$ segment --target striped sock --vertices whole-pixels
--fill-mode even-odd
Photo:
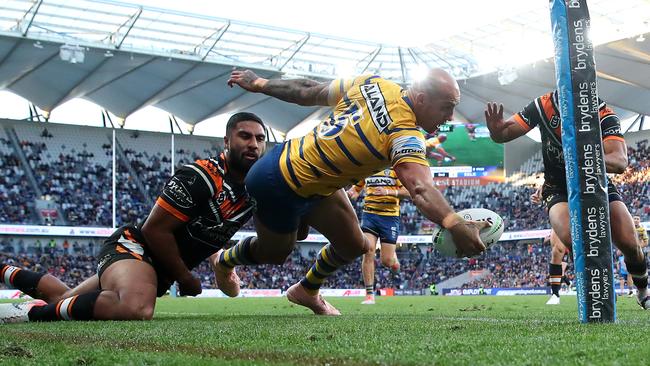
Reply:
[[[553,294],[559,297],[559,291],[561,287],[562,279],[562,264],[555,264],[549,263],[549,280]]]
[[[18,289],[24,293],[34,298],[37,298],[37,287],[40,280],[44,275],[39,273],[23,269],[9,265],[2,265],[0,271],[0,280],[8,287]]]
[[[254,265],[259,263],[252,258],[251,252],[252,246],[252,242],[256,237],[252,236],[244,239],[232,247],[223,251],[220,256],[218,261],[220,265],[222,265],[226,267],[233,268],[237,265]]]
[[[374,293],[374,285],[367,285],[365,286],[366,294],[367,295],[373,295]]]
[[[316,261],[305,276],[300,282],[303,287],[310,293],[314,295],[317,294],[324,281],[336,271],[340,267],[349,263],[347,262],[336,253],[329,243],[322,248],[317,257]]]
[[[30,321],[47,321],[70,320],[93,320],[94,305],[102,290],[89,293],[83,294],[64,299],[54,303],[42,306],[35,306],[31,308],[28,314]]]

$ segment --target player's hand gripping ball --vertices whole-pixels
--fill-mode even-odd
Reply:
[[[498,241],[504,231],[504,226],[503,219],[496,213],[490,210],[483,208],[473,208],[460,211],[457,213],[467,221],[486,221],[491,225],[479,231],[479,236],[487,248]],[[442,256],[449,257],[459,257],[457,251],[457,247],[453,240],[451,233],[446,229],[440,227],[433,230],[432,241],[434,246]]]

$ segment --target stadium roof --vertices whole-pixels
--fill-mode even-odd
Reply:
[[[532,97],[553,87],[552,63],[518,68],[519,79],[507,87],[500,87],[496,73],[480,76],[491,69],[481,66],[471,54],[483,55],[483,51],[502,52],[499,41],[525,27],[529,43],[533,43],[545,33],[547,49],[550,42],[547,8],[538,6],[510,19],[476,29],[469,29],[422,47],[404,47],[354,40],[237,21],[103,0],[6,0],[0,6],[0,89],[8,89],[26,98],[45,111],[50,111],[72,98],[87,98],[123,119],[145,106],[156,106],[193,125],[215,115],[245,109],[261,114],[276,130],[287,131],[304,121],[320,117],[325,110],[292,105],[261,95],[246,93],[237,88],[226,88],[225,83],[232,67],[248,67],[267,77],[293,76],[298,75],[324,80],[347,74],[366,72],[376,73],[403,84],[410,82],[423,67],[444,67],[465,82],[460,83],[465,98],[458,110],[463,119],[481,120],[485,100],[502,101],[515,110]],[[600,93],[608,100],[626,99],[618,105],[626,111],[647,114],[647,72],[648,42],[623,41],[626,48],[608,46],[604,54],[611,62],[601,61],[602,47],[598,48],[598,67],[602,72]],[[592,0],[599,5],[592,13],[593,20],[606,18],[610,25],[636,24],[650,13],[650,4],[642,0],[619,2]],[[647,23],[626,30],[632,32],[649,27]],[[536,22],[542,15],[546,21]]]
[[[622,119],[643,115],[650,115],[650,33],[638,38],[620,40],[596,47],[596,57],[599,96],[615,109]],[[467,120],[484,120],[483,113],[486,102],[493,101],[504,103],[506,112],[515,113],[533,99],[555,88],[555,68],[553,59],[547,59],[509,70],[512,82],[502,85],[504,72],[497,72],[470,78],[460,82],[462,97],[457,111]],[[648,37],[649,40],[637,41]]]

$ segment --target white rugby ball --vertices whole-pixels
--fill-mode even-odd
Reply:
[[[465,220],[478,221],[486,221],[492,225],[483,229],[479,233],[480,238],[486,246],[486,248],[498,241],[504,231],[504,226],[503,219],[496,213],[490,210],[483,208],[470,208],[458,212]],[[457,253],[457,248],[449,231],[440,227],[433,230],[432,241],[434,246],[442,256],[461,258]]]

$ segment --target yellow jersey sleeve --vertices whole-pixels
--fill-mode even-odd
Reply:
[[[361,84],[367,79],[369,75],[363,75],[354,78],[340,79],[336,79],[331,82],[329,86],[328,95],[328,105],[335,107],[353,86]]]
[[[426,150],[424,138],[420,131],[411,129],[404,129],[393,132],[389,135],[390,155],[391,163],[393,167],[406,162],[411,162],[426,166],[430,166],[426,158]]]

